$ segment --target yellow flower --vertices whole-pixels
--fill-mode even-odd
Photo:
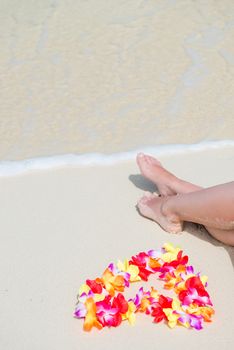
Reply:
[[[159,292],[155,289],[153,288],[155,287],[151,287],[151,289],[150,296],[156,299],[158,298]]]
[[[185,283],[186,282],[182,281],[176,286],[175,285],[175,290],[174,288],[175,293],[179,294],[181,291],[186,289]]]
[[[205,286],[206,283],[208,279],[208,277],[204,275],[200,277],[200,279],[203,285]]]
[[[105,295],[103,294],[94,294],[93,298],[95,302],[97,302],[101,301],[105,299]]]
[[[80,288],[79,289],[78,295],[80,296],[82,293],[86,293],[86,294],[90,291],[90,287],[86,284],[82,284]]]
[[[164,308],[163,311],[167,317],[168,320],[168,324],[170,328],[174,328],[177,324],[177,319],[178,321],[179,315],[174,313],[173,314],[173,309],[169,308]]]
[[[167,289],[173,289],[175,285],[177,282],[177,278],[172,277],[170,274],[166,274],[165,278],[166,282],[165,281],[164,288]]]
[[[139,268],[135,265],[129,265],[129,263],[127,259],[123,262],[122,262],[119,260],[117,264],[117,267],[120,271],[129,273],[130,275],[130,282],[140,281],[142,279],[138,276],[139,272]]]
[[[181,309],[181,305],[180,301],[176,298],[173,298],[172,307],[173,308],[164,308],[163,311],[167,317],[168,321],[168,324],[170,328],[174,328],[177,324],[177,321],[180,316],[177,314],[173,312],[176,311],[180,311]]]
[[[178,311],[182,310],[181,305],[181,303],[178,298],[173,298],[172,305],[172,309]]]
[[[145,312],[149,305],[150,305],[150,301],[146,298],[148,297],[143,297],[141,301],[141,302],[140,306],[138,310],[141,312]]]
[[[163,246],[166,251],[167,252],[162,255],[162,259],[166,262],[170,262],[177,259],[178,252],[182,249],[178,247],[175,248],[171,243],[165,243],[164,246]]]
[[[128,311],[124,314],[122,315],[122,319],[125,320],[127,319],[130,325],[134,325],[135,323],[136,316],[135,315],[136,307],[134,303],[135,302],[130,301],[129,303],[128,301]]]

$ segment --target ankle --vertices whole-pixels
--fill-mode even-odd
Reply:
[[[176,184],[177,192],[182,194],[189,193],[201,190],[203,188],[201,187],[193,184],[182,179],[176,178]]]
[[[173,202],[176,196],[177,198],[178,194],[176,194],[176,195],[164,197],[162,203],[161,207],[161,211],[162,215],[166,217],[166,218],[172,222],[174,222],[178,223],[180,220],[178,215],[174,209]]]
[[[177,195],[165,197],[162,203],[161,208],[161,212],[164,217],[164,218],[167,223],[167,228],[166,230],[171,233],[178,233],[183,231],[183,226],[184,222],[181,220],[180,219],[177,213],[173,208],[174,208],[174,206],[173,202],[176,196],[177,198],[178,194],[177,193]]]

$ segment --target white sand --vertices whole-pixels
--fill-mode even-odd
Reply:
[[[140,216],[134,206],[144,189],[152,189],[141,177],[134,162],[124,162],[115,166],[72,168],[29,173],[25,175],[0,179],[0,234],[1,238],[0,255],[0,348],[12,350],[73,349],[152,349],[178,349],[185,346],[191,349],[203,349],[208,346],[212,349],[232,349],[233,341],[233,297],[234,293],[233,270],[230,254],[231,250],[212,239],[204,232],[198,232],[190,228],[181,235],[170,235],[160,229],[158,225]],[[138,252],[160,247],[167,241],[180,245],[188,255],[196,270],[208,275],[208,290],[212,298],[216,312],[213,323],[205,325],[205,329],[199,332],[181,327],[171,330],[165,324],[154,325],[150,317],[138,314],[136,324],[133,328],[125,322],[116,329],[93,330],[90,334],[82,331],[83,321],[72,318],[78,288],[86,278],[93,278],[101,274],[109,262],[130,257]],[[233,180],[234,156],[232,151],[213,151],[163,158],[163,163],[180,176],[204,186]],[[157,288],[159,282],[153,282]]]

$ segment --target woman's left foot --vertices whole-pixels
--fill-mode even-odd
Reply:
[[[148,155],[142,154],[144,153],[139,153],[136,159],[142,175],[156,184],[157,187],[160,194],[160,195],[164,196],[173,195],[177,194],[177,187],[179,180],[175,176],[165,169],[157,159]]]
[[[147,192],[138,202],[137,206],[141,214],[146,217],[156,222],[166,231],[172,233],[178,233],[182,231],[183,229],[183,222],[180,221],[176,216],[169,213],[165,210],[165,204],[168,199],[167,197],[159,197],[149,192]]]

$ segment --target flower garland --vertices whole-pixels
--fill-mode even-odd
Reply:
[[[116,265],[112,263],[106,268],[101,277],[94,280],[87,279],[85,284],[80,287],[78,297],[78,302],[74,314],[75,318],[84,318],[83,330],[89,331],[94,327],[101,329],[104,327],[116,327],[120,325],[123,320],[127,320],[133,326],[137,312],[141,312],[153,317],[153,322],[158,323],[164,320],[170,328],[180,325],[198,330],[202,329],[203,321],[207,322],[211,322],[211,318],[214,313],[209,295],[205,288],[207,285],[207,276],[200,276],[200,273],[195,274],[193,266],[188,266],[188,256],[183,256],[183,252],[179,247],[174,248],[172,244],[166,243],[161,249],[142,252],[123,262],[119,261]],[[132,282],[142,281],[147,281],[149,276],[156,273],[159,273],[158,279],[164,281],[164,289],[172,289],[175,293],[175,297],[171,298],[161,294],[152,286],[150,291],[144,291],[142,286],[135,297],[126,300],[123,294],[125,287],[129,287]]]

